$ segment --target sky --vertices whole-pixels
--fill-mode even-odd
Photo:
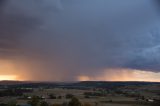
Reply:
[[[10,80],[45,81],[84,81],[88,80],[109,81],[154,81],[159,82],[160,80],[160,29],[160,21],[159,17],[160,13],[160,5],[158,0],[91,0],[0,0],[0,80]]]

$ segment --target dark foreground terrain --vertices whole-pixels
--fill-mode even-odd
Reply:
[[[76,82],[72,83],[52,82],[29,82],[9,81],[1,81],[0,84],[0,106],[160,106],[160,83],[148,82],[99,82],[94,81]]]

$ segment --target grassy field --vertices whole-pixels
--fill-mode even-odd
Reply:
[[[157,99],[158,101],[160,97],[160,85],[158,84],[152,84],[134,83],[133,81],[133,84],[127,83],[110,83],[110,82],[106,84],[105,82],[82,82],[82,83],[74,85],[68,85],[62,88],[61,86],[53,85],[47,83],[47,87],[44,83],[33,84],[18,86],[20,85],[15,86],[11,86],[11,87],[6,89],[5,87],[0,89],[0,105],[1,103],[5,103],[7,104],[11,101],[16,101],[18,105],[19,104],[27,104],[29,100],[30,101],[33,100],[33,97],[38,97],[40,104],[43,100],[49,104],[60,104],[67,103],[67,104],[71,101],[73,97],[75,97],[79,100],[81,104],[91,104],[89,105],[82,105],[85,106],[160,106],[152,103],[157,103]],[[22,95],[17,96],[21,90],[22,91],[23,91]],[[8,95],[9,92],[10,94],[9,96],[2,96],[3,93],[3,95],[7,94]],[[16,95],[12,95],[13,91],[15,93],[16,91]],[[70,95],[69,98],[65,96]],[[22,90],[26,90],[25,92]],[[101,85],[104,84],[103,86]],[[87,86],[89,85],[90,87]]]
[[[68,94],[72,94],[80,100],[82,104],[88,103],[92,105],[93,106],[148,106],[146,105],[150,106],[150,104],[146,102],[138,102],[135,98],[123,96],[124,95],[113,95],[109,94],[106,96],[96,96],[88,98],[85,98],[84,93],[87,92],[95,92],[97,91],[89,90],[84,90],[70,89],[66,89],[57,88],[53,89],[34,89],[34,92],[32,93],[27,93],[24,95],[31,96],[35,95],[40,96],[42,96],[46,98],[45,101],[46,101],[50,104],[55,104],[53,103],[62,104],[64,102],[69,102],[70,99],[66,99],[65,95]],[[53,94],[57,96],[61,96],[63,98],[59,99],[49,99],[47,98],[48,94]],[[29,100],[20,100],[19,98],[18,102],[21,103],[25,103]],[[110,101],[112,100],[112,102],[108,102]]]

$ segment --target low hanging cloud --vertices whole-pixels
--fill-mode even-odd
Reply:
[[[37,75],[36,80],[74,80],[81,75],[97,75],[102,73],[104,69],[126,69],[137,69],[158,72],[160,63],[160,59],[159,50],[160,46],[159,40],[160,36],[159,31],[159,12],[157,3],[150,0],[122,0],[118,1],[112,0],[4,0],[0,0],[0,39],[0,56],[14,63],[17,70],[15,73],[19,73],[20,75],[29,79],[35,79],[34,75]],[[24,72],[26,76],[23,76]]]

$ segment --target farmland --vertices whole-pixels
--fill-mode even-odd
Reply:
[[[76,83],[27,83],[13,84],[5,86],[1,86],[0,95],[0,104],[3,106],[8,106],[9,103],[15,104],[17,106],[22,106],[26,105],[31,106],[62,106],[70,106],[69,104],[72,100],[72,99],[76,98],[81,105],[82,106],[158,106],[160,95],[160,85],[157,83],[127,82],[80,82]],[[38,100],[36,105],[30,104],[33,100],[34,99]],[[42,104],[43,102],[47,104],[46,105]]]

